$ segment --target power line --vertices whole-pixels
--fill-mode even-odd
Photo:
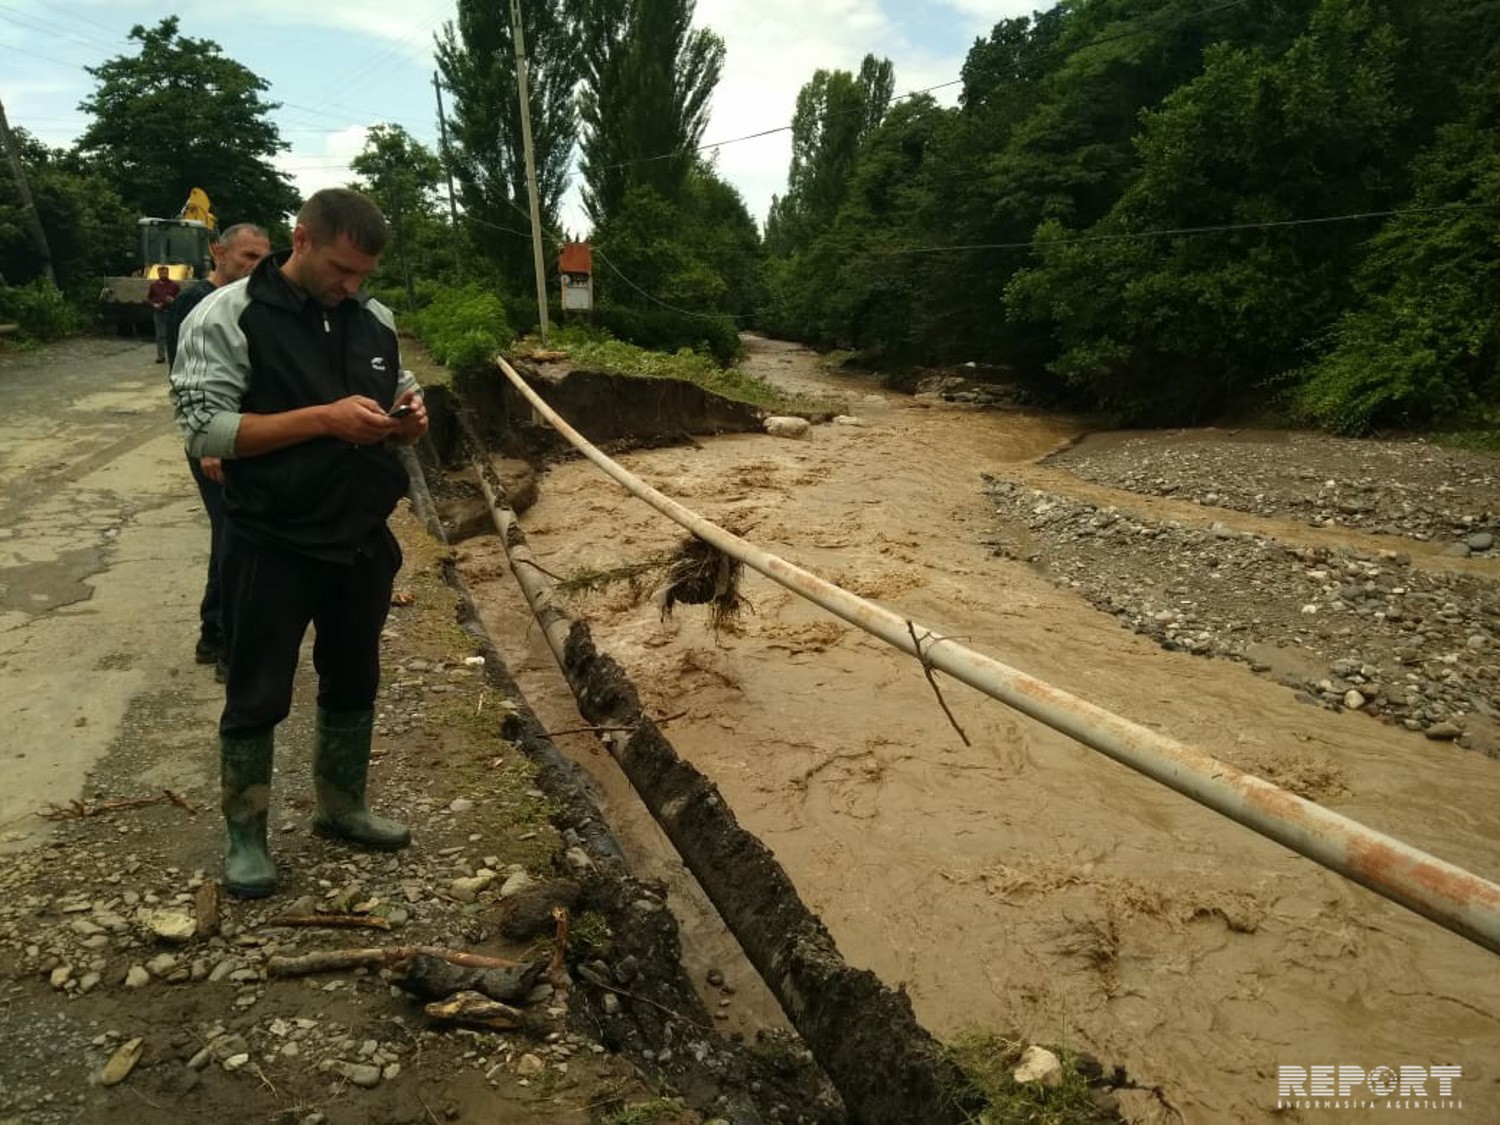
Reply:
[[[1500,207],[1500,204],[1455,204],[1342,214],[1293,219],[1169,228],[1142,231],[999,243],[875,249],[870,253],[894,255],[967,252],[997,250],[1025,250],[1067,245],[1144,240],[1151,238],[1299,227],[1437,213],[1456,213]]]
[[[791,124],[785,125],[719,141],[698,144],[691,152],[699,152],[745,141],[753,140],[790,131],[795,127]],[[609,170],[664,160],[681,158],[685,153],[679,152],[671,152],[648,157],[637,158],[603,166],[600,171]],[[963,79],[953,79],[932,86],[904,93],[892,99],[893,102],[902,100],[961,83]],[[856,111],[841,111],[841,114],[865,111],[861,109]]]

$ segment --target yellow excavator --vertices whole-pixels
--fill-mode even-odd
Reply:
[[[138,220],[140,269],[128,276],[105,278],[100,296],[100,313],[103,320],[114,325],[118,334],[125,335],[151,324],[151,311],[146,299],[149,287],[161,267],[167,268],[169,278],[180,283],[206,276],[213,268],[210,246],[218,231],[210,200],[203,190],[195,187],[175,218],[144,217]]]

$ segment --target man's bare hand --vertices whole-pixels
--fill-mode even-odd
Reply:
[[[399,418],[393,420],[395,424],[394,439],[401,444],[410,444],[420,439],[428,430],[428,416],[422,396],[414,391],[408,391],[397,400],[393,407],[398,408],[409,402],[413,408],[411,412]]]
[[[326,406],[324,417],[329,435],[351,444],[362,445],[375,444],[399,432],[398,422],[390,418],[375,400],[362,395],[353,395]]]
[[[221,458],[205,456],[200,459],[200,467],[205,477],[220,485],[224,484],[224,479]]]

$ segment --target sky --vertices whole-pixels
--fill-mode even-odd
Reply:
[[[304,194],[349,182],[348,161],[362,149],[367,129],[380,122],[398,123],[434,149],[438,135],[433,82],[433,37],[455,14],[455,0],[248,0],[241,3],[176,7],[138,0],[0,0],[0,96],[10,123],[57,147],[70,145],[88,124],[78,105],[95,87],[84,67],[133,50],[127,36],[131,27],[181,13],[181,34],[217,41],[224,53],[250,68],[270,85],[266,99],[283,103],[272,115],[291,148],[276,161]],[[1000,20],[1048,6],[1047,0],[698,0],[695,24],[715,30],[726,42],[727,54],[704,143],[722,142],[788,125],[797,93],[817,68],[856,70],[867,52],[894,63],[897,94],[928,88],[946,105],[956,100],[961,70],[968,49]],[[788,131],[723,145],[714,150],[720,174],[739,189],[752,213],[763,222],[773,194],[784,191],[791,147]],[[564,205],[563,224],[580,235],[585,228],[576,180]]]

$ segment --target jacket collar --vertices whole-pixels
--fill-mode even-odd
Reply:
[[[303,293],[292,284],[282,271],[282,266],[290,258],[292,251],[285,250],[269,255],[258,263],[248,281],[249,296],[254,300],[295,312],[301,311],[309,303],[321,311],[326,311],[311,297]],[[368,304],[370,297],[362,288],[355,296],[342,302],[338,308],[342,309],[351,306],[362,308]]]

